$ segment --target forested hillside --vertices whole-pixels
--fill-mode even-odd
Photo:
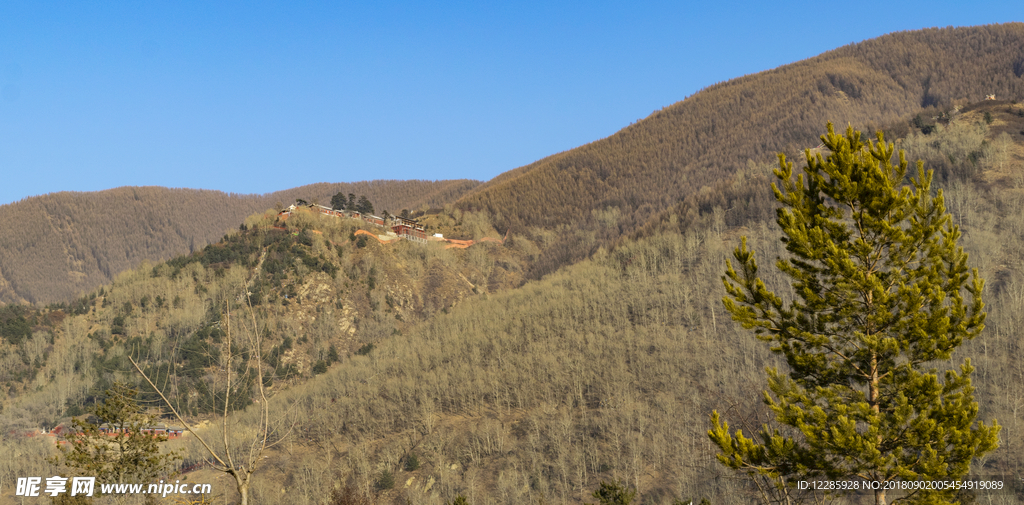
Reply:
[[[711,86],[659,111],[611,136],[502,174],[460,199],[461,208],[484,210],[495,216],[497,226],[521,232],[537,227],[559,230],[561,242],[549,249],[548,257],[535,267],[537,276],[589,254],[600,244],[607,244],[637,228],[654,215],[684,199],[700,198],[717,201],[723,209],[733,208],[730,218],[738,218],[744,207],[761,195],[728,190],[733,178],[752,162],[772,161],[777,151],[795,154],[804,147],[817,144],[822,125],[828,120],[840,125],[851,123],[870,131],[930,106],[949,107],[955,103],[977,102],[990,93],[1003,100],[1024,99],[1024,23],[978,27],[933,29],[896,33],[833,50],[810,59]],[[616,232],[603,229],[595,212],[616,209]]]
[[[708,433],[710,412],[717,409],[751,434],[766,420],[764,368],[781,364],[755,336],[730,320],[722,306],[724,262],[745,235],[769,287],[788,296],[787,280],[771,266],[784,255],[770,186],[777,148],[802,168],[804,148],[814,156],[827,118],[855,121],[868,138],[876,127],[937,175],[932,190],[941,189],[972,266],[985,278],[986,330],[947,361],[929,363],[940,371],[971,357],[980,419],[1001,424],[999,448],[972,467],[972,475],[1009,483],[1001,493],[965,492],[963,503],[1019,503],[1024,495],[1019,479],[1024,455],[1024,297],[1024,106],[1006,93],[1022,94],[1024,24],[896,34],[833,51],[817,58],[710,88],[608,138],[503,175],[476,190],[472,181],[302,188],[257,198],[328,201],[334,192],[366,194],[380,210],[445,208],[413,214],[435,233],[490,239],[459,250],[441,242],[377,241],[385,231],[359,220],[328,217],[300,209],[284,220],[263,202],[187,254],[140,264],[66,304],[0,307],[0,453],[20,455],[0,461],[0,490],[24,475],[60,475],[52,438],[26,436],[91,410],[115,380],[137,384],[144,406],[161,406],[155,391],[136,374],[127,357],[137,361],[199,432],[221,444],[216,428],[225,409],[230,429],[223,444],[249,448],[267,407],[275,446],[260,458],[249,495],[253,504],[400,503],[416,505],[470,504],[589,503],[599,483],[616,481],[637,491],[633,504],[756,503],[760,498],[750,481],[720,465]],[[235,487],[201,464],[207,457],[192,435],[167,443],[183,451],[183,480],[215,483],[216,502],[233,502]],[[33,228],[53,225],[77,231],[66,204],[45,206],[55,196],[23,201]],[[158,205],[151,217],[187,215],[196,205]],[[128,213],[148,211],[127,188],[119,198]],[[430,200],[379,196],[397,186]],[[48,234],[34,230],[24,235],[42,241]],[[261,383],[269,390],[267,401],[255,393]],[[440,205],[466,192],[458,205]],[[64,250],[83,250],[84,238]],[[110,228],[113,237],[134,234]]]
[[[744,234],[763,266],[786,254],[768,207],[730,226],[721,207],[689,217],[671,211],[640,238],[622,240],[617,246],[518,289],[473,299],[411,331],[382,342],[369,357],[357,357],[318,380],[279,397],[282,412],[298,410],[312,452],[341,448],[334,471],[303,464],[305,459],[281,452],[273,473],[302,486],[314,481],[326,489],[342,478],[373,499],[442,504],[463,493],[473,503],[589,502],[600,481],[622,481],[638,490],[638,503],[666,503],[706,498],[712,503],[760,503],[750,483],[723,469],[707,436],[710,411],[728,412],[748,434],[757,430],[766,416],[759,392],[765,388],[764,367],[780,365],[750,333],[729,320],[721,305],[723,263]],[[910,160],[921,159],[937,172],[935,189],[942,189],[972,264],[988,282],[984,296],[989,313],[985,333],[959,350],[952,363],[969,356],[977,369],[973,379],[982,419],[1001,423],[1000,449],[974,466],[973,475],[1009,482],[1006,492],[972,493],[963,498],[992,503],[1020,503],[1024,489],[1013,484],[1024,461],[1021,440],[1024,375],[1020,364],[1021,286],[1024,275],[1024,105],[988,102],[971,105],[947,120],[922,113],[899,140]],[[753,191],[769,192],[769,177],[736,179]],[[786,293],[785,277],[766,267],[768,287]],[[392,474],[410,485],[383,490],[380,478]],[[402,468],[412,455],[424,464],[417,471]],[[303,492],[306,503],[315,503],[317,492]],[[853,498],[836,503],[867,503]],[[291,469],[302,466],[300,479]]]
[[[112,280],[114,276],[144,260],[157,261],[196,250],[221,238],[227,230],[236,228],[246,216],[281,204],[287,206],[299,198],[328,205],[332,196],[339,192],[366,195],[378,209],[413,209],[444,206],[479,183],[474,180],[452,181],[375,181],[355,183],[314,184],[263,195],[240,195],[211,191],[149,187],[127,187],[91,193],[64,192],[29,198],[0,207],[0,302],[40,302],[67,301]]]
[[[89,408],[103,387],[118,379],[140,382],[125,358],[134,355],[191,420],[210,420],[218,389],[225,387],[217,364],[230,350],[225,339],[228,316],[237,321],[248,313],[242,292],[251,292],[255,320],[266,341],[260,355],[271,391],[272,419],[286,443],[270,452],[251,489],[254,503],[283,503],[318,504],[333,491],[349,484],[347,504],[363,495],[372,501],[440,505],[463,495],[472,503],[586,503],[601,481],[621,481],[638,491],[639,504],[706,498],[715,504],[753,501],[757,495],[747,482],[720,467],[707,435],[709,411],[717,409],[755,429],[765,416],[758,391],[764,388],[764,366],[777,364],[764,345],[729,320],[721,306],[723,261],[744,234],[763,265],[785,253],[767,209],[731,226],[721,208],[684,217],[680,205],[642,235],[517,289],[489,289],[490,279],[538,260],[544,244],[513,233],[505,243],[484,242],[464,250],[444,249],[442,243],[385,245],[355,232],[363,222],[298,213],[281,224],[273,213],[248,217],[246,230],[190,255],[124,273],[111,285],[72,304],[39,311],[9,308],[0,315],[2,376],[7,394],[0,419],[8,434],[51,425]],[[988,102],[972,105],[948,119],[914,116],[899,144],[947,175],[940,184],[972,264],[986,280],[987,330],[953,358],[971,357],[981,420],[997,419],[1003,427],[998,450],[974,466],[974,476],[1012,480],[1023,463],[1024,391],[1020,344],[1024,233],[1024,105]],[[14,437],[5,440],[4,452],[30,455],[0,466],[0,483],[22,474],[57,474],[44,457],[52,449],[38,440]],[[253,375],[238,366],[232,397],[232,437],[253,432],[256,410],[250,406]],[[446,234],[483,217],[449,208],[436,219]],[[1014,503],[1021,496],[1015,487],[999,494],[975,494],[990,503]],[[185,439],[185,465],[204,459],[201,448]],[[785,292],[784,278],[768,273],[769,286]],[[190,480],[213,481],[215,473],[200,469]],[[766,193],[768,179],[740,181]],[[231,500],[232,488],[220,480],[221,498]],[[154,393],[143,385],[143,401],[155,405]]]
[[[734,177],[769,162],[778,150],[792,154],[813,143],[824,121],[862,125],[868,130],[887,125],[925,108],[945,109],[993,94],[999,99],[1024,98],[1024,64],[1019,49],[1024,42],[1024,23],[897,33],[834,50],[810,59],[708,87],[685,100],[669,106],[607,138],[505,173],[482,185],[474,181],[383,181],[349,184],[317,184],[258,197],[150,188],[121,189],[91,194],[67,193],[31,198],[0,208],[0,301],[65,301],[144,259],[160,260],[216,240],[248,214],[299,198],[326,203],[336,192],[366,194],[378,209],[398,210],[440,206],[458,200],[461,209],[487,211],[498,228],[524,232],[546,245],[542,258],[531,267],[531,277],[539,276],[591,254],[600,245],[608,245],[638,229],[661,212],[683,200],[706,208],[709,201],[718,201],[733,222],[751,207],[765,207],[764,195],[735,187]]]

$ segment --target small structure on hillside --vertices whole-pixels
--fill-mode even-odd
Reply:
[[[142,426],[139,430],[140,433],[160,435],[165,435],[170,438],[176,438],[183,434],[183,428],[175,426],[168,426],[161,423],[159,424]],[[99,431],[105,434],[112,435],[126,432],[125,428],[121,428],[104,423],[99,426]]]
[[[336,210],[332,208],[317,204],[310,206],[321,214],[334,217],[344,217],[344,211],[340,210]]]
[[[407,224],[401,223],[392,227],[392,230],[401,238],[421,243],[426,243],[427,237],[425,230],[421,227],[417,226],[411,226]]]
[[[341,210],[317,204],[310,204],[300,201],[299,206],[291,205],[286,209],[280,212],[279,216],[285,219],[300,207],[306,207],[323,215],[334,217],[343,217],[351,219],[360,219],[368,223],[387,230],[385,235],[369,234],[384,242],[399,239],[405,239],[421,243],[426,243],[428,236],[423,226],[415,220],[398,216],[391,216],[387,219],[368,213],[362,213],[356,210]],[[437,238],[441,238],[439,233]]]
[[[988,94],[990,95],[986,95],[985,100],[996,100],[995,95],[996,94]]]
[[[286,208],[280,211],[279,210],[278,217],[281,218],[286,219],[293,213],[296,208],[296,206],[295,205],[291,205]]]
[[[416,220],[399,216],[392,216],[392,222],[396,225],[404,225],[412,227],[420,227],[419,223]]]
[[[398,216],[391,216],[391,229],[401,238],[420,243],[426,243],[428,236],[422,225],[415,220]]]

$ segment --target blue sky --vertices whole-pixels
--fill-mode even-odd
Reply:
[[[490,178],[502,172],[606,136],[709,85],[810,57],[837,47],[891,32],[937,26],[964,26],[1021,20],[1018,2],[891,2],[882,9],[864,3],[672,2],[330,2],[38,2],[0,1],[0,204],[54,191],[91,191],[126,185],[207,188],[239,193],[264,193],[310,183],[387,179]]]

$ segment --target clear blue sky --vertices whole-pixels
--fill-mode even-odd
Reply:
[[[604,137],[711,84],[807,58],[836,47],[891,32],[937,26],[962,26],[1020,20],[1020,2],[888,2],[877,8],[870,3],[710,2],[338,2],[37,2],[6,0],[0,2],[0,204],[61,190],[91,191],[126,185],[154,185],[262,193],[310,183],[386,179],[488,178],[543,157]]]

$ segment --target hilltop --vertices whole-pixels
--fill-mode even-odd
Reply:
[[[455,202],[461,210],[485,211],[497,226],[549,243],[526,275],[535,279],[637,232],[681,201],[707,212],[717,205],[730,211],[726,217],[733,226],[752,216],[751,211],[771,205],[765,194],[738,190],[732,181],[750,170],[750,164],[769,164],[777,151],[795,155],[804,146],[815,145],[822,123],[862,125],[867,131],[894,123],[923,109],[978,101],[990,93],[1003,100],[1024,98],[1024,66],[1016,49],[1024,45],[1024,23],[977,27],[933,29],[896,33],[833,50],[813,58],[714,85],[660,110],[608,137],[504,173],[489,181],[381,181],[347,184],[319,184],[258,196],[227,195],[216,192],[154,188],[124,188],[94,193],[63,193],[36,197],[0,207],[0,302],[36,302],[67,301],[146,259],[156,262],[215,241],[249,214],[300,198],[326,203],[336,192],[366,194],[379,208],[390,210],[436,208]]]
[[[64,192],[28,198],[0,207],[0,302],[66,302],[111,280],[119,273],[145,261],[162,261],[179,254],[195,251],[220,239],[229,230],[237,228],[246,216],[280,205],[288,205],[298,198],[326,203],[338,192],[365,195],[381,209],[393,210],[441,207],[477,185],[477,181],[458,180],[452,181],[375,181],[354,183],[314,184],[263,195],[239,195],[213,191],[151,187],[127,187],[95,192]]]

